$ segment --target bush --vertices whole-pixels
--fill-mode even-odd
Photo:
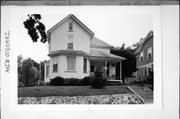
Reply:
[[[77,86],[79,82],[80,79],[74,78],[67,78],[69,79],[65,79],[66,85],[71,86]]]
[[[81,80],[80,79],[79,85],[81,86],[85,86],[90,85],[92,78],[93,77],[87,76],[85,77]]]
[[[50,80],[51,85],[57,86],[61,86],[64,85],[64,78],[60,77],[56,76],[58,77],[54,77],[56,78]]]
[[[23,82],[19,81],[18,83],[18,87],[24,87],[25,86]]]
[[[45,82],[42,80],[38,80],[39,86],[45,86]]]
[[[102,69],[97,69],[94,73],[94,77],[93,75],[91,82],[91,87],[94,88],[100,88],[98,89],[105,87],[107,84],[107,80],[103,74],[104,72],[100,70]]]

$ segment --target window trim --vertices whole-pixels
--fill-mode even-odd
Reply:
[[[139,59],[140,57],[140,61],[141,61],[145,60],[144,59],[144,52],[142,50],[140,53]],[[142,55],[142,60],[141,59],[141,53]]]
[[[151,58],[152,58],[152,47],[149,47],[147,50],[147,58]],[[151,56],[149,57],[149,54],[151,54]],[[151,53],[148,52],[151,51]]]
[[[67,45],[67,49],[69,49],[73,50],[73,43],[68,42]],[[69,44],[72,44],[72,47],[69,47]]]
[[[58,72],[58,57],[53,57],[53,67],[52,72]],[[56,70],[54,70],[54,65],[57,65]],[[57,62],[55,62],[55,58],[57,58]]]
[[[88,72],[87,69],[87,65],[88,67],[87,62],[87,58],[83,58],[83,73],[87,73]],[[86,60],[86,64],[85,62]],[[85,67],[86,65],[86,69]]]
[[[69,21],[68,28],[68,32],[73,32],[73,21]]]
[[[76,70],[76,57],[72,56],[66,56],[67,69],[66,73],[67,72],[75,72]],[[75,62],[74,60],[74,66],[75,64],[74,69],[75,70],[72,70],[68,69],[68,58],[74,58]]]
[[[49,77],[49,69],[50,69],[49,65],[46,66],[46,77]],[[48,68],[47,68],[48,67]],[[48,69],[48,70],[47,69]],[[47,72],[48,71],[48,72]],[[48,74],[48,75],[47,75]]]
[[[53,64],[53,72],[58,72],[58,64]],[[57,68],[55,71],[54,68],[55,70],[54,66],[56,66],[57,65],[56,69]]]
[[[68,41],[67,39],[67,49],[73,50],[74,46],[73,39],[74,39],[74,35],[72,35],[68,34],[67,37]],[[73,45],[68,45],[71,44]],[[68,47],[71,46],[73,47]]]

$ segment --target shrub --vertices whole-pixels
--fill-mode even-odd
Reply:
[[[25,86],[23,82],[19,81],[18,83],[18,87],[24,87]]]
[[[90,85],[92,78],[93,77],[87,76],[85,77],[81,80],[80,79],[79,85],[81,86],[85,86]]]
[[[32,82],[30,86],[38,86],[38,81],[34,81],[36,82]]]
[[[51,85],[58,86],[62,86],[64,83],[64,78],[60,77],[56,76],[58,77],[54,77],[56,78],[50,80]]]
[[[69,79],[65,79],[66,85],[71,86],[77,86],[79,82],[80,79],[74,78],[67,78]]]
[[[100,88],[98,89],[102,88],[107,85],[107,80],[103,74],[105,73],[100,69],[102,68],[97,69],[94,73],[94,77],[93,75],[91,82],[91,87],[94,88]]]
[[[41,86],[45,86],[45,82],[42,80],[38,80],[38,81],[39,84],[37,85]]]

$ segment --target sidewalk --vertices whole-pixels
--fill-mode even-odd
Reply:
[[[153,102],[153,91],[147,87],[143,86],[128,86],[128,88],[132,91],[146,104],[152,104]]]

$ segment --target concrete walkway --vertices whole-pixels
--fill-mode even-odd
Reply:
[[[128,86],[128,88],[140,98],[143,102],[143,103],[148,104],[152,104],[153,102],[153,91],[147,87],[143,86]]]

